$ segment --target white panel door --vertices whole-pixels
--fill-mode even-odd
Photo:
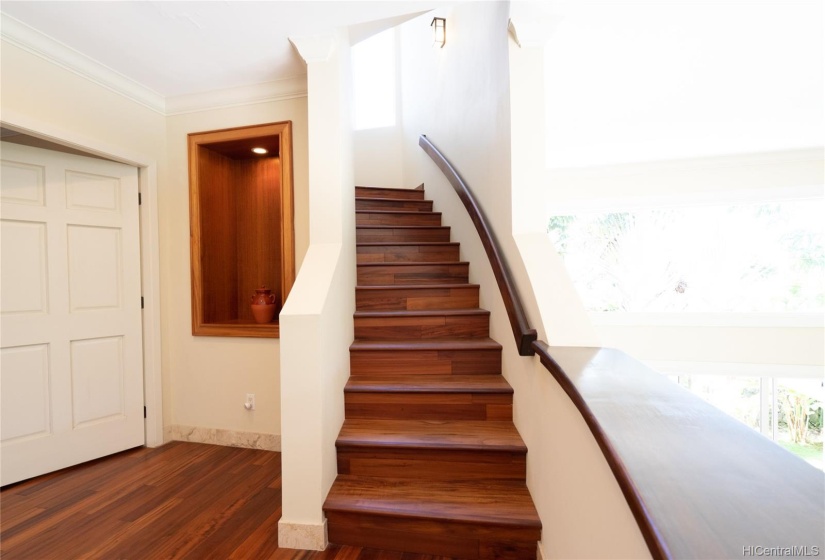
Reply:
[[[0,415],[0,484],[4,485],[144,444],[142,343],[140,297],[140,262],[137,169],[126,165],[1,142],[0,147]]]

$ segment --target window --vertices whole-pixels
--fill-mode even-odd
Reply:
[[[649,209],[610,213],[555,216],[550,218],[548,230],[588,310],[602,312],[707,312],[748,313],[761,312],[808,313],[825,311],[825,255],[822,217],[825,213],[823,198],[764,203]]]
[[[823,449],[823,403],[825,396],[822,379],[817,377],[812,378],[763,375],[759,376],[747,375],[685,374],[670,374],[671,379],[738,420],[755,429],[781,446],[820,469],[824,468]]]
[[[391,28],[354,45],[352,49],[352,65],[354,116],[354,128],[358,130],[394,126],[396,121],[396,96],[395,85],[396,81],[395,60],[395,29]]]

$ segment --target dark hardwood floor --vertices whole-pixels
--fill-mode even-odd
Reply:
[[[281,513],[281,470],[279,453],[192,443],[173,442],[159,448],[138,448],[95,461],[5,487],[0,492],[0,556],[5,560],[133,559],[138,560],[170,559],[387,560],[449,560],[442,557],[333,545],[321,553],[278,548],[277,528]]]

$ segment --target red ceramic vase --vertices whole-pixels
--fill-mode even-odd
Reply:
[[[277,298],[272,292],[263,285],[260,289],[256,289],[251,300],[251,310],[256,322],[262,324],[270,323],[273,319],[276,313],[278,305]]]

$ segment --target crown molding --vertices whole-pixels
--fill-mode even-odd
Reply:
[[[256,84],[176,96],[166,97],[166,115],[171,116],[208,110],[299,98],[307,96],[307,79],[305,75]]]
[[[298,98],[307,96],[306,75],[250,85],[182,95],[165,97],[153,90],[102,64],[84,54],[6,14],[0,12],[0,36],[5,41],[32,54],[165,116],[177,115],[207,110]]]
[[[78,75],[98,85],[123,96],[137,103],[161,114],[165,114],[165,101],[162,95],[148,88],[70,47],[2,12],[0,22],[0,38],[28,52]]]

